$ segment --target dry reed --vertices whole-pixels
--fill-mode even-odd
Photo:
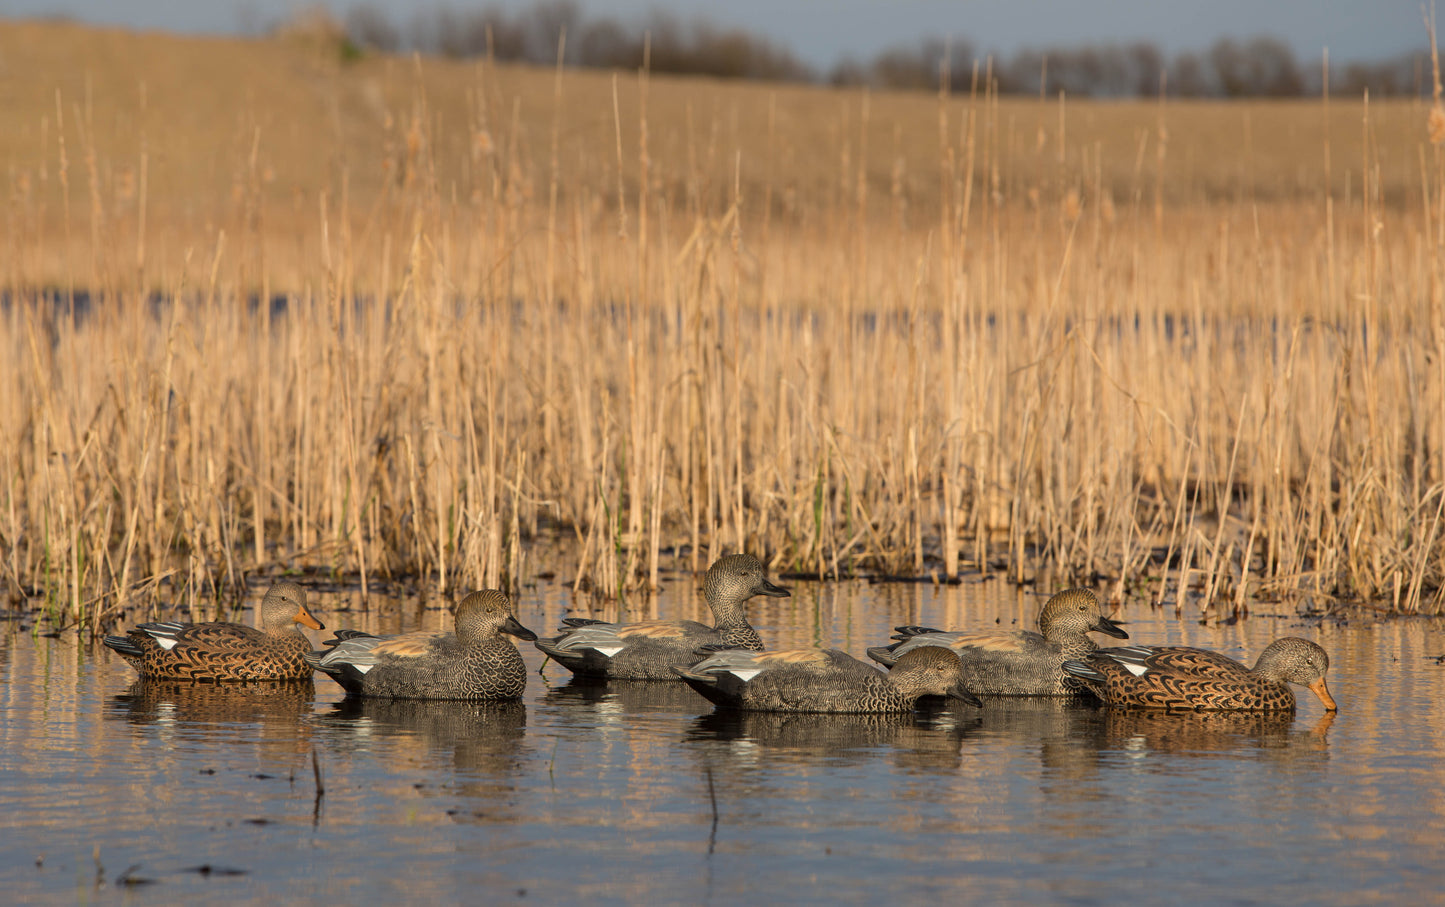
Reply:
[[[3,223],[0,404],[2,570],[11,588],[47,600],[60,624],[98,627],[162,597],[200,611],[259,570],[312,568],[383,582],[421,578],[441,588],[514,585],[540,569],[574,571],[576,586],[607,598],[651,586],[664,556],[697,568],[729,549],[766,553],[777,567],[828,577],[864,570],[941,577],[998,567],[1025,581],[1046,565],[1127,594],[1242,612],[1257,597],[1342,597],[1405,611],[1440,611],[1445,493],[1445,156],[1426,106],[1407,104],[1087,104],[999,99],[981,86],[971,96],[930,98],[393,60],[343,67],[308,46],[168,39],[50,25],[6,24],[0,42],[24,78],[6,112],[9,209]],[[556,531],[576,535],[572,564],[530,564],[533,539]],[[196,54],[212,60],[182,87],[164,80]],[[117,67],[89,79],[77,55]]]

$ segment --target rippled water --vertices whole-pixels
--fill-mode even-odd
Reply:
[[[1119,614],[1135,641],[1200,645],[1251,658],[1278,634],[1314,637],[1332,653],[1330,684],[1342,710],[1332,722],[1306,690],[1294,718],[1134,716],[1035,702],[935,710],[902,719],[721,714],[680,684],[576,686],[553,664],[516,705],[345,702],[330,679],[298,687],[135,685],[133,671],[110,653],[11,629],[0,651],[0,866],[7,900],[221,902],[508,900],[695,903],[951,901],[1096,903],[1131,895],[1147,902],[1323,903],[1436,900],[1445,859],[1445,787],[1439,783],[1445,710],[1438,695],[1445,630],[1441,621],[1361,620],[1306,627],[1292,614],[1259,613],[1227,628],[1132,603]],[[832,644],[859,654],[901,622],[967,627],[1032,623],[1042,598],[998,581],[953,587],[793,583],[794,598],[753,601],[754,624],[774,646]],[[446,624],[441,608],[385,599],[363,614],[348,591],[312,595],[327,625],[390,632]],[[572,604],[563,586],[544,583],[518,596],[519,619],[545,632]],[[698,617],[701,606],[692,578],[675,576],[642,616]],[[542,657],[528,645],[523,655],[535,670]]]

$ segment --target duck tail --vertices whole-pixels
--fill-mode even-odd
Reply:
[[[671,665],[670,670],[679,677],[684,680],[696,683],[701,683],[711,685],[716,685],[717,681],[717,677],[711,674],[699,673],[693,671],[691,665]]]
[[[890,668],[896,663],[897,657],[894,655],[892,646],[875,646],[866,649],[866,653],[873,661]]]
[[[362,638],[376,638],[374,634],[369,633],[355,629],[340,629],[335,631],[333,638],[324,641],[320,644],[329,648],[348,640]],[[324,655],[326,653],[323,652],[318,654]]]
[[[895,633],[890,638],[900,641],[903,641],[919,635],[934,634],[946,632],[935,628],[918,625],[895,626]]]
[[[140,648],[131,640],[127,636],[106,635],[102,640],[105,645],[123,656],[130,657],[141,657],[143,654]]]

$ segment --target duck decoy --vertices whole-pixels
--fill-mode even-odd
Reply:
[[[1303,685],[1313,691],[1330,713],[1338,709],[1324,682],[1330,660],[1321,646],[1299,637],[1285,637],[1272,642],[1260,655],[1253,669],[1216,652],[1194,648],[1137,646],[1102,649],[1083,659],[1066,661],[1062,667],[1110,706],[1156,709],[1207,711],[1293,711],[1297,705],[1289,684]]]
[[[314,669],[330,676],[351,695],[392,699],[501,700],[520,698],[525,688],[525,665],[515,645],[501,634],[506,634],[530,641],[537,637],[515,619],[510,598],[498,589],[472,592],[455,607],[454,633],[417,632],[383,638],[353,630],[338,631],[337,638],[326,642],[329,648],[308,654],[305,659]]]
[[[722,557],[709,568],[703,580],[704,596],[714,615],[714,626],[690,620],[655,620],[626,624],[580,619],[565,619],[557,637],[535,641],[538,649],[579,677],[631,680],[676,680],[671,666],[698,661],[696,650],[707,644],[756,650],[763,649],[762,641],[747,619],[743,606],[753,596],[788,597],[791,592],[767,580],[764,565],[753,555],[735,554]]]
[[[260,629],[229,622],[188,623],[171,621],[150,622],[138,625],[123,636],[107,635],[102,642],[134,667],[142,678],[215,682],[306,680],[312,675],[305,658],[312,645],[296,627],[297,623],[318,631],[325,627],[307,608],[305,588],[286,580],[272,585],[258,608]]]
[[[861,714],[910,711],[919,697],[926,695],[943,696],[977,706],[982,702],[963,686],[962,666],[957,656],[944,647],[925,646],[903,654],[887,674],[837,649],[801,649],[764,653],[733,649],[716,651],[696,664],[673,666],[673,672],[704,697],[717,705],[744,710],[759,711]]]
[[[966,685],[970,691],[982,696],[1067,696],[1083,694],[1083,688],[1068,677],[1060,667],[1065,660],[1081,658],[1099,649],[1087,633],[1096,632],[1127,640],[1128,634],[1104,614],[1097,596],[1089,589],[1077,588],[1060,591],[1048,599],[1038,617],[1039,631],[988,632],[944,631],[923,627],[907,626],[895,628],[894,644],[866,649],[870,658],[889,667],[902,655],[922,646],[944,646],[957,653],[963,665]]]

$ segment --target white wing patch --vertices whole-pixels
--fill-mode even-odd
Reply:
[[[618,653],[622,651],[624,647],[620,646],[610,646],[606,647],[594,646],[593,649],[598,652],[609,658],[614,656]]]
[[[370,663],[358,664],[353,663],[353,667],[358,671],[364,675],[368,673],[375,665]]]
[[[164,649],[169,651],[175,647],[177,643],[177,639],[161,636],[153,636],[152,638]]]
[[[1140,676],[1147,672],[1147,666],[1124,662],[1119,662],[1135,676]]]
[[[763,671],[759,668],[743,668],[731,668],[726,671],[745,682],[750,680]]]

